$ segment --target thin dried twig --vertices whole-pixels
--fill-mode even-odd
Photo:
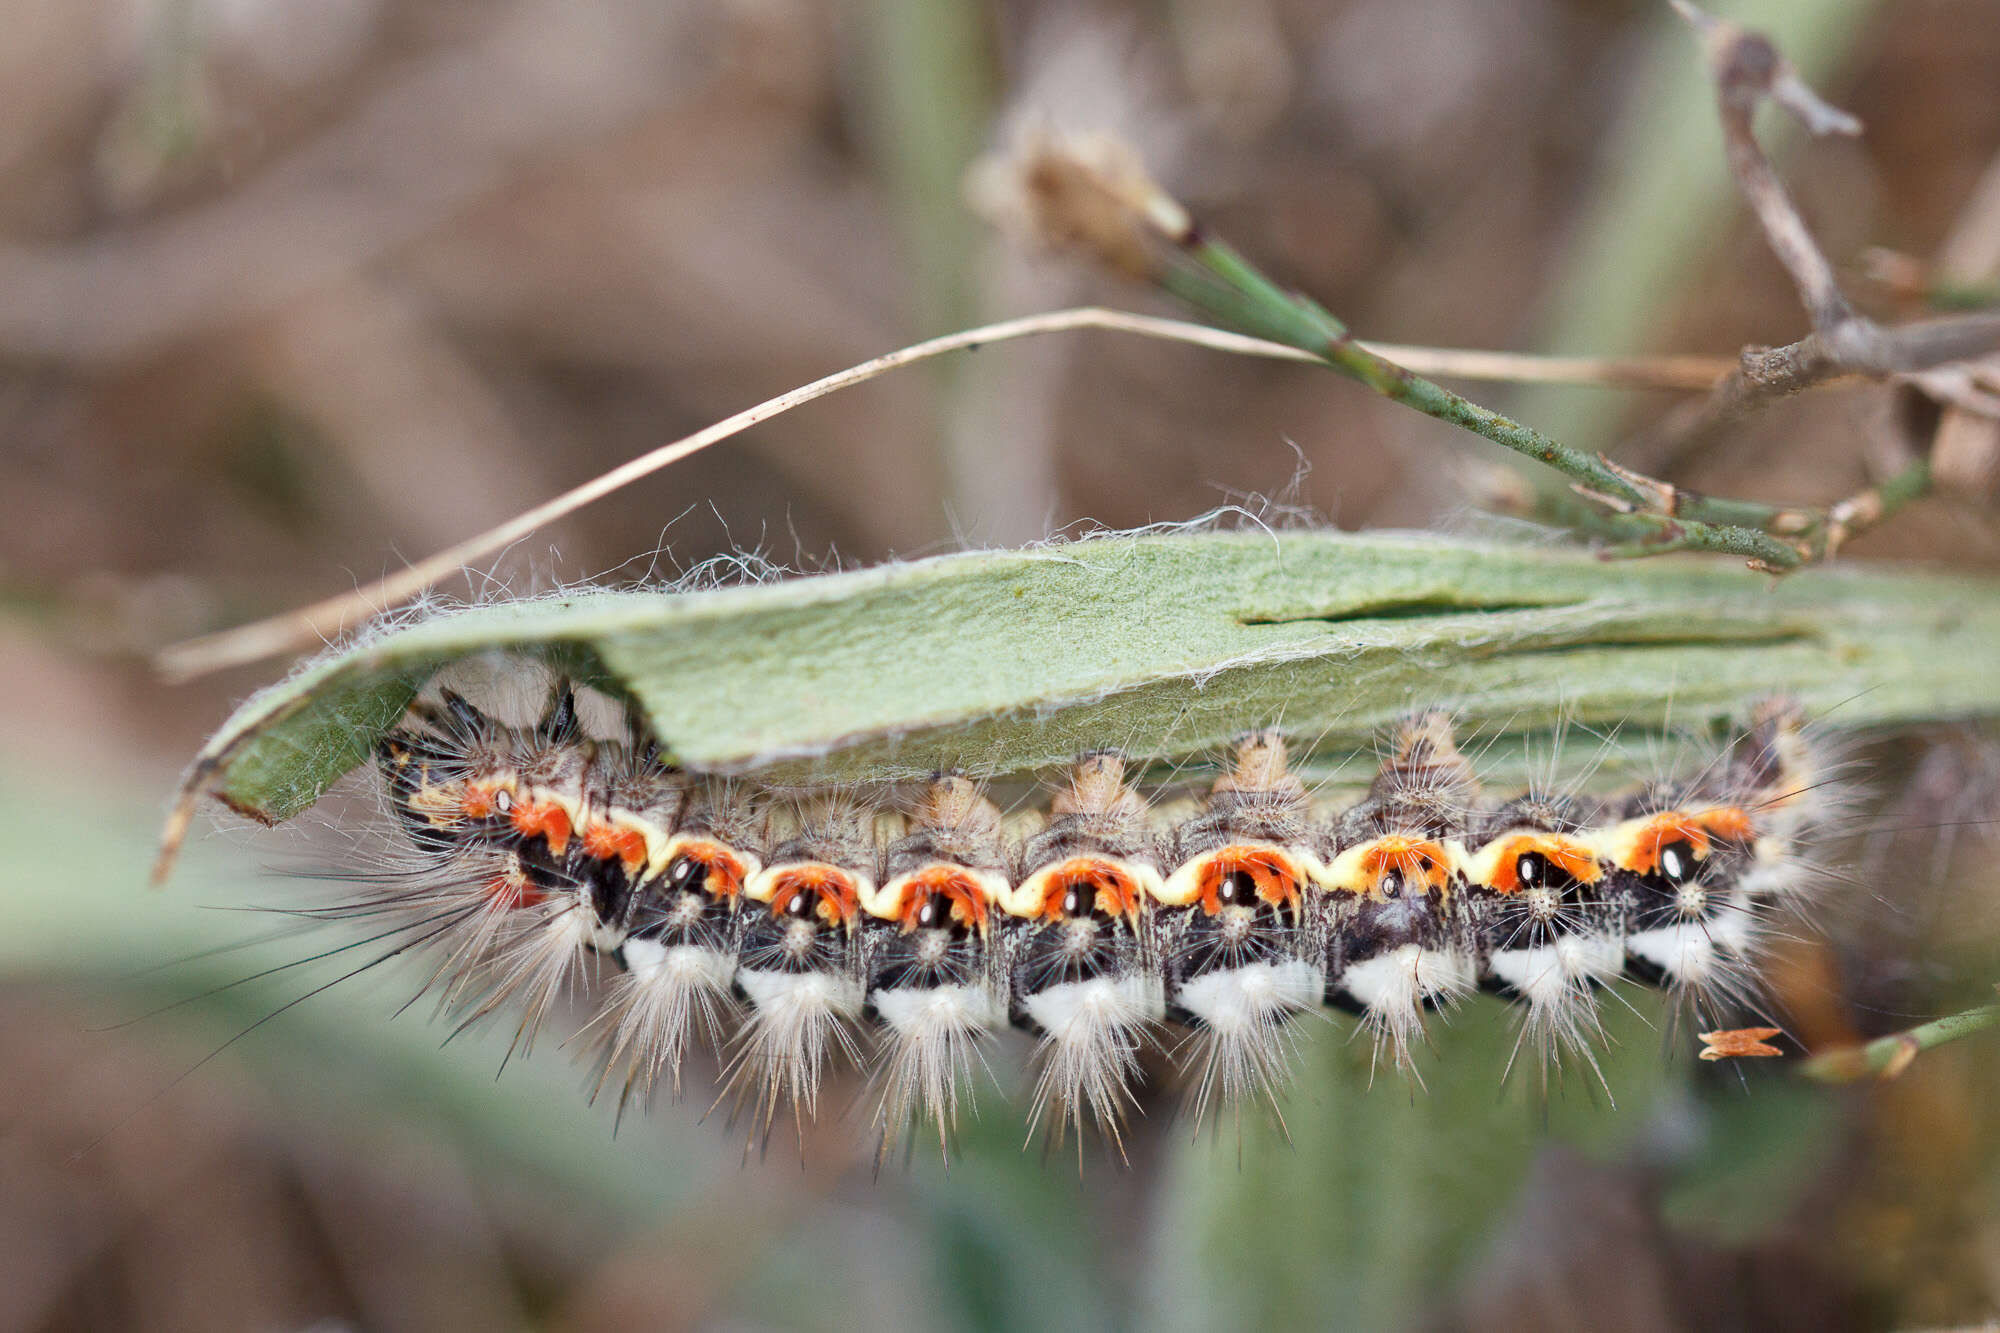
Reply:
[[[1134,333],[1239,354],[1315,363],[1319,358],[1296,348],[1201,325],[1087,306],[1012,320],[933,339],[867,361],[785,393],[648,453],[490,529],[365,586],[274,617],[174,645],[158,655],[155,667],[171,680],[182,680],[284,653],[305,650],[338,636],[360,621],[410,599],[473,562],[488,557],[533,532],[683,458],[799,406],[897,369],[938,355],[1039,334],[1091,328]],[[1384,347],[1388,351],[1444,375],[1467,378],[1603,384],[1653,388],[1700,388],[1712,383],[1718,371],[1712,359],[1695,356],[1647,358],[1544,358],[1450,348]]]
[[[1814,328],[1804,339],[1779,348],[1746,348],[1735,373],[1720,384],[1709,399],[1668,417],[1656,431],[1635,445],[1628,456],[1654,472],[1710,438],[1716,430],[1762,404],[1847,375],[1882,377],[1920,372],[2000,350],[2000,312],[1988,311],[1885,327],[1856,311],[1755,136],[1754,115],[1766,97],[1794,113],[1812,134],[1859,134],[1859,120],[1819,99],[1765,35],[1710,15],[1685,0],[1672,0],[1676,11],[1697,31],[1714,78],[1728,164],[1738,189],[1756,216],[1771,249],[1790,274]]]
[[[1929,448],[1938,490],[1979,500],[1991,495],[1996,477],[2000,477],[2000,354],[1968,364],[1943,367],[1909,378],[1912,384],[1943,407]],[[1930,291],[1951,294],[1983,294],[1988,305],[1996,303],[1995,280],[2000,278],[2000,156],[1996,156],[1986,169],[1935,258],[1929,281]]]
[[[1394,344],[1363,340],[1357,344],[1368,352],[1417,373],[1442,378],[1496,382],[1587,385],[1623,388],[1691,391],[1708,390],[1731,371],[1735,363],[1728,357],[1698,354],[1620,357],[1604,356],[1560,356]],[[1319,359],[1296,349],[1284,348],[1289,359],[1312,361]],[[1280,344],[1264,344],[1276,350]]]

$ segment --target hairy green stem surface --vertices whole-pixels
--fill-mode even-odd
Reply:
[[[1802,562],[1799,550],[1761,530],[1780,510],[1774,506],[1690,496],[1671,515],[1652,511],[1654,497],[1601,459],[1563,444],[1503,414],[1476,403],[1357,344],[1344,323],[1311,299],[1284,291],[1228,244],[1196,231],[1180,239],[1185,253],[1196,267],[1190,272],[1167,266],[1158,276],[1162,288],[1234,329],[1309,352],[1339,372],[1392,401],[1482,437],[1554,469],[1591,496],[1634,512],[1615,513],[1591,528],[1610,531],[1623,543],[1620,554],[1633,555],[1688,549],[1735,555],[1772,570],[1792,569]]]
[[[1851,1082],[1870,1077],[1892,1076],[1920,1053],[1990,1028],[2000,1021],[2000,1003],[1950,1015],[1859,1046],[1823,1052],[1804,1061],[1798,1068],[1805,1076],[1823,1082],[1838,1083]]]

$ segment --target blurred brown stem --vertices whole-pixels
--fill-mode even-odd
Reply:
[[[1776,348],[1745,348],[1737,369],[1708,399],[1672,414],[1627,452],[1634,465],[1658,473],[1710,440],[1719,428],[1768,402],[1846,375],[1885,376],[1915,372],[1989,353],[2000,347],[2000,312],[1985,311],[1891,327],[1883,326],[1857,313],[1754,134],[1754,115],[1767,97],[1794,113],[1813,134],[1859,134],[1861,123],[1813,94],[1767,36],[1711,16],[1684,0],[1672,2],[1700,37],[1715,84],[1728,164],[1738,189],[1756,216],[1771,249],[1790,274],[1814,328],[1796,343]]]

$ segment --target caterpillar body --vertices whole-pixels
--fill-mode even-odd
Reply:
[[[587,1030],[601,1090],[642,1102],[663,1085],[678,1095],[688,1052],[703,1045],[725,1053],[725,1089],[767,1134],[779,1112],[812,1117],[830,1063],[873,1063],[875,1125],[885,1147],[918,1123],[948,1139],[989,1045],[1010,1026],[1035,1040],[1033,1117],[1058,1137],[1091,1124],[1116,1142],[1149,1046],[1165,1045],[1186,1074],[1192,1114],[1271,1098],[1288,1080],[1298,1023],[1331,1007],[1359,1015],[1382,1061],[1408,1070],[1429,1015],[1483,989],[1519,1004],[1520,1044],[1547,1067],[1569,1056],[1594,1063],[1599,995],[1619,980],[1666,987],[1707,1017],[1755,998],[1758,958],[1776,914],[1811,883],[1808,854],[1828,801],[1827,765],[1789,701],[1760,704],[1751,726],[1696,771],[1600,797],[1547,787],[1501,798],[1484,792],[1444,713],[1417,713],[1393,729],[1366,794],[1346,803],[1324,800],[1290,769],[1285,734],[1273,728],[1242,737],[1205,791],[1162,803],[1111,750],[1081,755],[1056,784],[1045,810],[1005,815],[975,780],[945,772],[912,792],[793,792],[686,774],[669,764],[635,712],[606,740],[580,725],[577,686],[554,678],[535,721],[508,725],[436,679],[376,746],[376,768],[416,867],[321,914],[381,918],[432,959],[425,987],[462,1022],[517,1009],[516,1044],[530,1046],[555,1001],[597,956],[618,967]]]

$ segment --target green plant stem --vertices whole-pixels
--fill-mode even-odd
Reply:
[[[1973,281],[1957,282],[1947,279],[1942,279],[1932,283],[1923,293],[1925,303],[1932,311],[1967,312],[1981,310],[2000,305],[2000,285]]]
[[[1931,465],[1928,459],[1919,459],[1878,488],[1878,494],[1886,511],[1891,511],[1928,493],[1932,483]]]
[[[1788,570],[1802,562],[1797,552],[1766,535],[1747,528],[1645,514],[1610,514],[1601,516],[1583,530],[1594,531],[1611,540],[1599,553],[1606,559],[1638,559],[1678,551],[1698,551],[1739,556],[1769,571]],[[1773,548],[1785,552],[1783,558],[1772,557]]]
[[[1273,311],[1271,337],[1320,356],[1337,369],[1384,396],[1429,415],[1478,434],[1554,468],[1592,490],[1635,505],[1646,502],[1641,490],[1599,462],[1503,415],[1480,406],[1357,345],[1343,322],[1312,300],[1284,292],[1225,242],[1198,235],[1188,247],[1199,264],[1261,309]]]
[[[1652,499],[1641,486],[1595,457],[1576,450],[1404,368],[1355,342],[1345,323],[1308,298],[1284,291],[1230,245],[1196,230],[1178,240],[1193,268],[1165,267],[1157,277],[1162,288],[1234,329],[1306,351],[1373,391],[1431,417],[1479,435],[1560,472],[1587,493],[1630,510],[1592,528],[1618,542],[1615,555],[1649,555],[1671,550],[1700,550],[1736,555],[1767,569],[1792,569],[1802,562],[1801,552],[1762,529],[1783,510],[1773,506],[1696,497],[1672,514],[1651,513]]]
[[[1990,1028],[2000,1021],[2000,1004],[1991,1004],[1949,1016],[1862,1045],[1823,1052],[1800,1063],[1799,1072],[1819,1082],[1840,1083],[1857,1081],[1864,1078],[1892,1076],[1920,1053]]]
[[[1346,324],[1309,298],[1284,291],[1232,247],[1195,229],[1177,239],[1191,267],[1166,266],[1158,276],[1163,289],[1237,330],[1303,350],[1386,398],[1481,436],[1556,470],[1574,483],[1572,496],[1543,505],[1544,512],[1570,528],[1606,539],[1608,558],[1636,558],[1683,550],[1731,554],[1775,573],[1828,557],[1848,536],[1879,522],[1930,489],[1930,466],[1920,460],[1871,492],[1825,511],[1687,493],[1623,472],[1414,373],[1354,341]],[[1612,507],[1575,502],[1575,492]]]

